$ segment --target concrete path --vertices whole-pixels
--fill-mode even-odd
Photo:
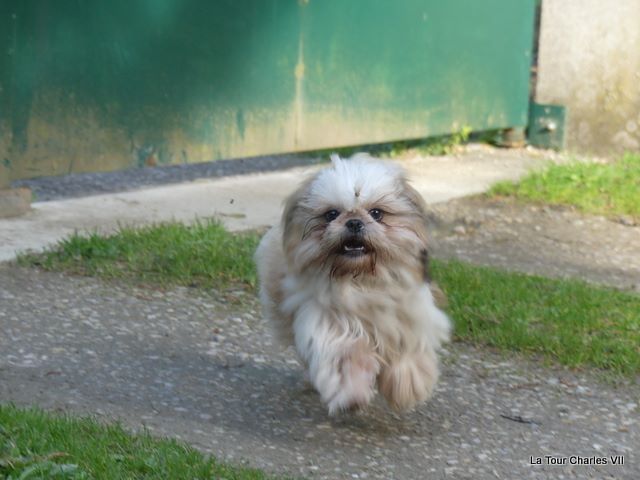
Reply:
[[[75,231],[110,231],[123,224],[141,224],[173,220],[192,221],[196,218],[218,217],[232,230],[264,227],[276,223],[279,219],[283,199],[307,176],[320,167],[298,167],[285,171],[244,175],[196,181],[120,193],[34,203],[31,212],[22,217],[0,220],[0,261],[12,259],[17,252],[29,249],[41,250]],[[468,147],[463,155],[438,157],[419,157],[402,161],[414,184],[431,204],[483,191],[496,180],[517,178],[530,169],[548,163],[551,154],[534,150],[518,149],[511,150],[497,149],[482,145]]]

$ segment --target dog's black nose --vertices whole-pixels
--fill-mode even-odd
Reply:
[[[351,219],[347,221],[345,225],[348,230],[352,233],[356,234],[361,232],[364,228],[364,224],[361,220],[357,219]]]

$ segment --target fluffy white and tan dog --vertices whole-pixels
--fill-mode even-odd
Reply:
[[[433,300],[438,291],[428,278],[425,204],[420,195],[408,183],[404,173],[398,165],[359,154],[347,160],[332,155],[332,165],[306,181],[287,199],[280,227],[273,227],[263,238],[256,252],[261,298],[267,317],[275,324],[285,341],[293,343],[308,368],[308,377],[333,415],[338,411],[366,406],[378,390],[395,410],[408,410],[431,395],[439,374],[436,351],[450,335],[450,322]]]

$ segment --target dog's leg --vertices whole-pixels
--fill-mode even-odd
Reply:
[[[340,387],[327,402],[330,414],[343,410],[352,409],[359,409],[368,405],[375,393],[375,384],[380,366],[368,344],[367,339],[361,338],[353,343],[342,356],[338,365],[338,373],[340,377]]]
[[[439,374],[437,359],[434,352],[428,350],[404,354],[399,358],[384,366],[378,378],[378,386],[381,393],[393,409],[400,411],[408,410],[430,397],[437,382]]]
[[[380,369],[380,365],[366,338],[355,338],[334,327],[326,320],[313,315],[295,318],[294,329],[297,350],[308,365],[309,378],[332,414],[345,410],[364,407],[368,404],[374,395],[376,378]]]

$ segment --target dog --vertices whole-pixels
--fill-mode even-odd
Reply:
[[[348,160],[332,154],[332,164],[305,181],[286,201],[281,224],[270,229],[261,240],[255,254],[260,288],[260,297],[265,315],[273,324],[285,344],[293,344],[306,367],[308,378],[320,395],[330,415],[347,410],[358,410],[368,405],[378,390],[392,408],[398,411],[409,410],[430,397],[439,376],[437,350],[450,338],[451,324],[436,298],[445,297],[428,276],[427,219],[424,200],[408,182],[404,171],[393,162],[374,159],[366,154],[356,154]]]

